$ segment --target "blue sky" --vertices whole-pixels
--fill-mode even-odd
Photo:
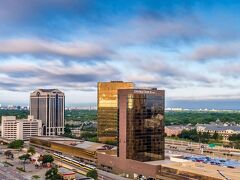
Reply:
[[[240,10],[240,1],[226,0],[212,1],[174,0],[170,1],[148,0],[67,0],[0,0],[0,103],[16,103],[27,104],[29,100],[29,93],[37,88],[59,88],[65,92],[67,104],[96,103],[96,85],[98,81],[121,80],[135,82],[138,87],[156,87],[166,90],[167,99],[171,106],[190,106],[199,101],[204,102],[201,106],[211,107],[215,104],[219,107],[237,107],[240,97]]]

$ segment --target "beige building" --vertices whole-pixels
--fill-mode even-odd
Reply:
[[[23,140],[27,140],[32,136],[41,136],[42,128],[42,124],[41,120],[34,119],[33,116],[28,116],[28,119],[16,119],[16,116],[2,116],[1,136],[4,138],[11,140],[19,139]]]
[[[197,132],[201,132],[202,133],[207,132],[211,134],[212,136],[214,133],[218,133],[221,137],[222,135],[222,137],[224,141],[228,141],[228,139],[231,135],[236,134],[240,134],[240,126],[238,125],[232,125],[222,124],[218,123],[220,124],[200,124],[196,125],[196,128]]]
[[[64,117],[65,101],[65,97],[64,93],[57,89],[39,89],[30,94],[30,114],[34,116],[37,120],[38,119],[42,120],[42,123],[43,135],[49,136],[58,135],[64,134]]]
[[[190,130],[194,128],[193,126],[187,125],[172,125],[170,126],[165,126],[165,134],[168,136],[177,136],[182,133],[183,130]]]

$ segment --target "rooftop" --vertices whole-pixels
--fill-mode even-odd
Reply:
[[[41,93],[39,92],[44,93],[54,93],[55,92],[60,93],[64,93],[58,89],[37,89],[32,93],[39,93],[37,92]]]
[[[40,91],[44,92],[48,92],[57,91],[55,90],[60,91],[57,89],[37,89]]]
[[[225,179],[221,176],[220,172],[221,173],[228,178],[233,180],[237,180],[240,179],[240,170],[239,168],[233,169],[206,164],[200,163],[189,162],[185,162],[183,163],[169,163],[161,164],[162,168],[163,167],[174,169],[176,169],[179,171],[177,172],[182,171],[182,173],[192,173],[207,176],[212,178]]]
[[[227,130],[240,131],[240,126],[225,126],[210,124],[204,124],[202,125],[198,125],[198,127],[200,126],[205,127],[206,130],[215,131],[225,131]]]
[[[69,146],[76,147],[82,149],[84,149],[90,151],[104,150],[110,146],[102,143],[98,143],[76,139],[64,137],[58,136],[53,136],[49,137],[45,136],[40,136],[38,137],[34,137],[32,138],[44,140],[60,144],[63,144]],[[114,146],[111,147],[114,148]]]

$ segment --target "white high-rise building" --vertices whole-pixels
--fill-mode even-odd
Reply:
[[[4,138],[11,140],[19,139],[23,140],[27,140],[32,136],[41,136],[42,134],[42,121],[40,120],[34,119],[33,116],[28,116],[28,119],[16,119],[16,116],[2,116],[1,135]]]

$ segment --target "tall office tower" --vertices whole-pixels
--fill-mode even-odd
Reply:
[[[42,120],[43,130],[43,135],[49,136],[56,135],[60,135],[64,133],[64,117],[65,101],[65,97],[64,93],[57,89],[39,89],[30,94],[30,114],[34,116],[34,118]]]
[[[118,122],[117,123],[118,117],[118,90],[121,89],[133,89],[134,85],[132,82],[114,81],[110,81],[112,82],[99,82],[98,85],[98,138],[100,142],[108,142],[106,141],[116,142],[117,138],[117,134]]]
[[[149,161],[160,160],[164,159],[164,120],[165,98],[165,90],[149,89],[135,89],[127,90],[123,89],[118,91],[119,101],[119,132],[118,156],[123,159],[130,159],[140,161]]]

